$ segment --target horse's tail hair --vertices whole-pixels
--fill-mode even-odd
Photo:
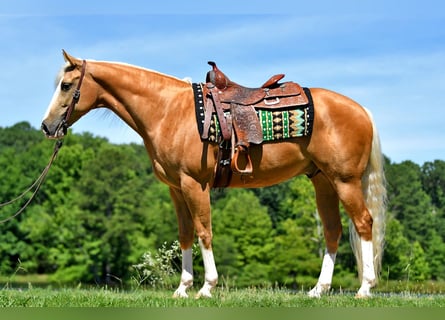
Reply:
[[[374,260],[375,278],[377,282],[381,269],[381,265],[383,253],[385,228],[386,199],[386,181],[384,171],[384,160],[381,148],[379,135],[371,113],[365,108],[371,121],[373,128],[373,135],[371,151],[367,166],[362,178],[362,190],[364,195],[367,208],[373,219],[372,236]],[[363,270],[360,237],[351,223],[349,228],[351,244],[353,250],[357,261],[358,271],[361,280]]]

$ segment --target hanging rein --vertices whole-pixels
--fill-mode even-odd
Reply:
[[[2,220],[0,220],[0,224],[2,224],[13,219],[22,213],[35,197],[38,192],[50,169],[59,151],[63,144],[63,140],[58,140],[55,144],[53,152],[47,165],[41,173],[39,177],[34,181],[32,185],[25,190],[25,191],[15,198],[9,201],[0,204],[0,208],[12,204],[21,199],[30,191],[34,190],[31,196],[25,203],[17,212],[10,216]],[[87,61],[83,60],[80,78],[77,87],[73,93],[73,98],[58,129],[62,129],[65,133],[69,126],[68,121],[74,109],[80,98],[80,90],[85,73],[86,66],[86,62]]]

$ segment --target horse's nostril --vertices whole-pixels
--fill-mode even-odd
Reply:
[[[42,121],[41,129],[46,135],[50,135],[49,129],[48,129],[47,125],[43,122]]]

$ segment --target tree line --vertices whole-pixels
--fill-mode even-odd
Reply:
[[[177,225],[174,210],[167,187],[155,178],[144,146],[139,144],[112,144],[107,139],[87,133],[79,134],[70,133],[64,140],[64,144],[40,191],[29,207],[17,218],[0,225],[0,275],[7,276],[13,274],[19,265],[30,274],[48,274],[53,281],[64,283],[110,283],[118,279],[125,282],[132,278],[134,267],[146,252],[153,252],[177,239]],[[211,191],[215,258],[221,279],[233,279],[238,286],[271,283],[296,287],[318,276],[324,247],[322,227],[317,214],[312,185],[306,177],[300,176],[275,186],[256,189],[228,189]],[[408,160],[397,164],[386,158],[385,168],[388,192],[388,205],[384,259],[381,278],[391,280],[445,280],[445,161],[435,160],[420,165]],[[54,142],[44,138],[41,132],[26,122],[20,122],[10,127],[0,128],[0,202],[4,202],[17,196],[36,179],[49,160]],[[343,213],[343,233],[335,271],[336,277],[356,277],[355,261],[349,245],[347,216]],[[22,203],[0,208],[0,219],[10,216],[18,210]],[[203,272],[201,264],[194,263],[196,273]]]

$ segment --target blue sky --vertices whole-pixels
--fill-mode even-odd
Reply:
[[[411,160],[419,164],[438,159],[445,160],[445,2],[441,1],[279,1],[166,1],[91,1],[12,0],[0,8],[0,110],[0,127],[11,126],[20,121],[27,121],[38,128],[53,94],[55,76],[63,62],[61,48],[80,58],[126,62],[180,77],[190,77],[196,82],[203,81],[208,68],[207,61],[213,59],[232,80],[250,86],[258,86],[275,73],[285,73],[287,78],[309,87],[322,87],[337,91],[352,98],[371,110],[379,129],[384,153],[394,162]],[[74,132],[88,131],[116,143],[141,142],[140,138],[117,118],[95,110],[73,125]]]

